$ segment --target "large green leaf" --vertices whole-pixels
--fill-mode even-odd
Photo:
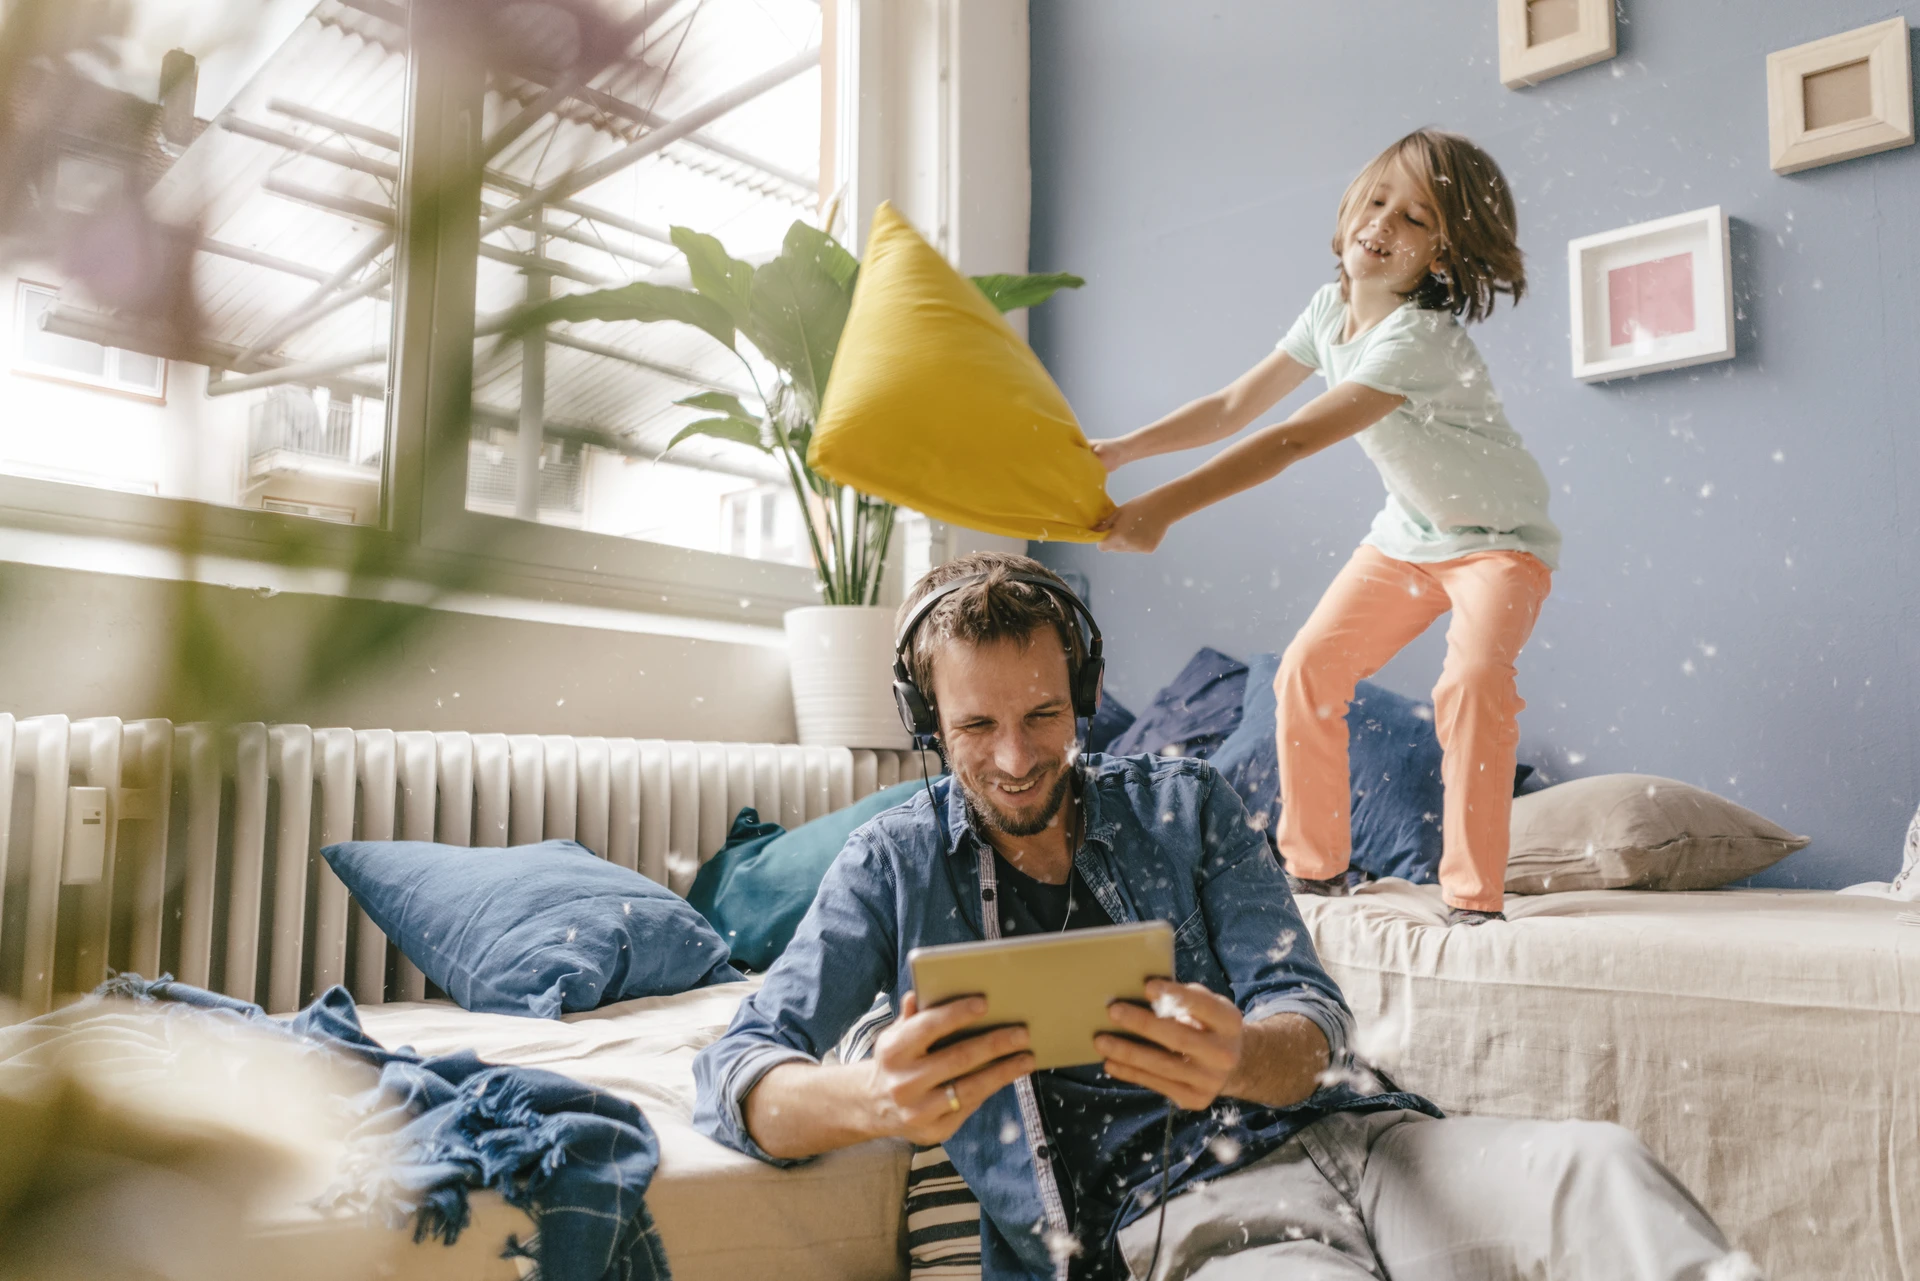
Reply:
[[[1058,272],[1030,274],[992,274],[972,277],[974,282],[1001,313],[1040,305],[1062,288],[1081,288],[1086,283],[1084,279],[1069,273]]]
[[[783,252],[814,256],[835,281],[851,293],[859,268],[859,261],[827,232],[801,221],[796,221],[790,226],[783,243]]]
[[[730,393],[710,389],[675,401],[677,405],[706,410],[717,414],[750,422],[757,422],[757,416],[748,411],[738,397]]]
[[[772,452],[762,437],[759,423],[728,417],[718,417],[699,420],[684,427],[673,436],[663,454],[671,451],[686,439],[702,436],[726,440],[750,446],[764,453]]]
[[[698,327],[732,349],[737,328],[725,305],[694,291],[638,281],[621,287],[558,297],[522,309],[510,317],[503,330],[504,337],[516,337],[557,322],[587,320],[644,322],[677,321]]]
[[[718,302],[725,308],[737,327],[745,327],[748,322],[753,266],[728,254],[718,238],[677,224],[670,229],[671,242],[686,256],[693,286],[703,296]]]
[[[831,236],[798,221],[790,228],[780,254],[754,271],[748,323],[742,330],[768,360],[781,370],[805,398],[810,412],[817,412],[849,308],[858,264]]]

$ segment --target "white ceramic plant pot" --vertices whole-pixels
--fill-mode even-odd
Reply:
[[[891,687],[893,609],[886,607],[830,605],[796,608],[785,615],[798,738],[801,745],[904,749],[911,745],[895,708]]]

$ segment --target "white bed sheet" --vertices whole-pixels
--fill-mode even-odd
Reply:
[[[382,1044],[435,1054],[470,1048],[488,1062],[545,1068],[617,1094],[640,1106],[659,1138],[662,1161],[646,1196],[677,1281],[721,1281],[775,1276],[803,1281],[891,1281],[904,1275],[903,1204],[910,1148],[904,1143],[876,1142],[837,1152],[793,1169],[777,1169],[718,1145],[692,1129],[692,1056],[723,1032],[738,1004],[758,983],[738,983],[623,1003],[556,1021],[474,1014],[438,1001],[360,1007],[363,1027]],[[398,1276],[410,1281],[513,1281],[520,1265],[497,1257],[508,1234],[530,1235],[528,1217],[488,1192],[473,1197],[474,1221],[455,1246],[413,1245],[407,1233],[321,1220],[309,1213],[293,1214],[270,1235],[281,1251],[297,1248],[325,1254],[330,1265],[313,1276]]]
[[[1401,1084],[1457,1114],[1614,1120],[1636,1131],[1710,1209],[1735,1245],[1752,1253],[1775,1281],[1916,1281],[1920,1276],[1920,927],[1895,918],[1911,905],[1811,891],[1581,892],[1507,899],[1508,924],[1446,928],[1438,889],[1389,879],[1346,899],[1303,898],[1300,903],[1322,959],[1345,992],[1361,1025],[1360,1047]]]

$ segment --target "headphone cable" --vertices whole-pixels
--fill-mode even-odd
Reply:
[[[952,843],[945,819],[944,812],[932,790],[926,758],[928,752],[933,749],[923,741],[916,741],[916,746],[922,768],[924,787],[942,839],[941,852],[945,852]]]
[[[1166,1207],[1170,1182],[1170,1155],[1174,1110],[1174,1104],[1169,1099],[1165,1112],[1161,1153],[1161,1170],[1156,1232],[1153,1253],[1143,1281],[1152,1281],[1161,1253],[1164,1232]]]

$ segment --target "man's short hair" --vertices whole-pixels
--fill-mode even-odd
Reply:
[[[911,587],[896,616],[896,631],[921,599],[945,584],[970,575],[984,575],[979,582],[955,590],[935,605],[916,630],[906,657],[909,675],[931,706],[933,702],[933,659],[940,648],[953,640],[976,646],[1010,638],[1026,642],[1039,629],[1051,624],[1066,653],[1070,690],[1075,687],[1086,658],[1086,645],[1073,609],[1043,588],[1011,577],[1020,573],[1042,577],[1058,585],[1057,591],[1071,595],[1072,589],[1046,566],[1027,556],[997,552],[976,552],[936,566]]]

